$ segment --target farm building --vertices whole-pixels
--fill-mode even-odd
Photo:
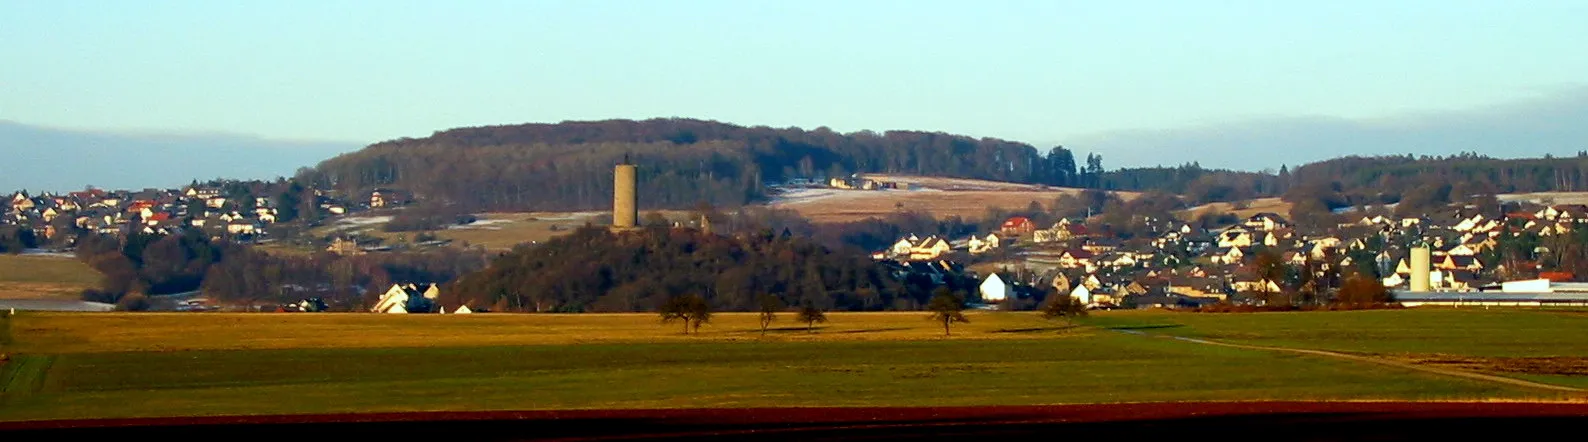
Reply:
[[[1406,307],[1426,306],[1457,306],[1508,307],[1581,307],[1588,306],[1588,283],[1555,282],[1548,279],[1536,279],[1532,280],[1510,281],[1499,284],[1481,287],[1476,291],[1447,291],[1441,292],[1393,291],[1394,299]]]

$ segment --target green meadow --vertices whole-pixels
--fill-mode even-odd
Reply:
[[[0,420],[407,411],[711,407],[1000,405],[1169,401],[1331,400],[1581,400],[1584,395],[1482,381],[1338,358],[1204,345],[1151,335],[1193,336],[1265,345],[1361,352],[1486,356],[1584,355],[1583,346],[1555,333],[1583,323],[1576,313],[1406,310],[1402,311],[1227,314],[1100,312],[1073,325],[1044,320],[1031,313],[976,312],[949,337],[920,313],[833,313],[813,330],[781,320],[763,336],[752,314],[720,314],[697,335],[683,335],[678,324],[660,324],[654,315],[121,314],[26,313],[0,320],[0,343],[11,358],[0,369]],[[1519,374],[1520,378],[1564,385],[1579,384],[1581,376]],[[1463,336],[1478,343],[1445,342]],[[1469,326],[1472,332],[1439,328]]]

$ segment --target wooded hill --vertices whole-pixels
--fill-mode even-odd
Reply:
[[[602,210],[611,206],[611,166],[629,155],[640,165],[640,200],[647,209],[685,209],[703,201],[719,207],[733,207],[766,200],[766,183],[864,173],[924,175],[1129,191],[1161,191],[1182,195],[1192,204],[1285,195],[1300,187],[1326,207],[1398,203],[1405,194],[1420,200],[1432,195],[1588,190],[1588,153],[1567,158],[1497,159],[1467,153],[1446,157],[1354,156],[1261,172],[1204,169],[1195,163],[1169,167],[1128,168],[1105,172],[1100,154],[1089,154],[1080,162],[1064,146],[1042,150],[1025,143],[931,132],[905,131],[839,133],[822,126],[816,129],[749,127],[692,119],[648,119],[489,126],[444,130],[425,138],[388,140],[323,162],[307,177],[355,193],[386,187],[408,190],[421,200],[467,210]]]
[[[600,227],[588,227],[532,247],[523,247],[493,260],[487,269],[464,275],[442,292],[446,302],[489,307],[497,311],[564,312],[618,312],[651,311],[671,296],[701,295],[718,311],[755,311],[762,295],[777,296],[783,306],[811,305],[824,309],[851,310],[914,310],[925,304],[936,284],[919,278],[895,279],[884,264],[876,262],[857,250],[833,250],[805,237],[774,235],[771,230],[731,237],[704,233],[694,229],[654,228],[613,235]],[[973,292],[976,281],[950,278],[944,282],[954,291]]]
[[[1089,165],[1077,165],[1072,152],[1059,147],[1042,154],[1032,145],[995,139],[910,131],[839,133],[824,127],[814,129],[749,127],[691,119],[654,119],[641,121],[618,120],[462,128],[437,132],[428,138],[388,140],[320,163],[317,178],[328,181],[340,190],[358,192],[383,187],[405,188],[422,200],[444,200],[470,210],[592,210],[610,208],[612,190],[611,167],[627,155],[641,166],[639,198],[647,209],[686,209],[701,201],[728,208],[766,199],[765,183],[798,178],[834,177],[863,172],[927,175],[1071,186],[1092,185],[1102,168],[1100,158],[1093,158]]]

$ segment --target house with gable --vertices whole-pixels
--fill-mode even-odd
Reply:
[[[1282,217],[1275,213],[1269,212],[1263,212],[1254,215],[1245,220],[1241,225],[1248,229],[1262,231],[1272,231],[1290,227],[1290,223]]]
[[[1017,216],[1006,219],[1000,226],[1000,233],[1013,236],[1017,236],[1030,233],[1036,230],[1035,224],[1029,218],[1021,216]]]
[[[1442,259],[1436,259],[1433,267],[1442,270],[1462,270],[1474,272],[1480,271],[1484,268],[1482,264],[1475,256],[1466,256],[1450,255],[1446,254]]]
[[[931,260],[936,259],[946,253],[950,252],[952,249],[948,242],[934,235],[922,240],[909,250],[909,260]]]
[[[1053,277],[1050,286],[1053,290],[1054,293],[1068,293],[1073,287],[1070,278],[1062,272],[1058,272]]]
[[[1080,249],[1065,250],[1059,257],[1058,262],[1060,267],[1069,269],[1084,268],[1090,271],[1095,268],[1092,260],[1095,256],[1092,252]]]
[[[1096,257],[1095,262],[1098,266],[1103,266],[1117,269],[1134,267],[1138,265],[1138,262],[1132,253],[1109,252]]]
[[[989,273],[978,287],[978,292],[984,302],[991,303],[998,303],[1007,299],[1010,294],[1010,285],[1003,280],[997,273]]]
[[[916,244],[921,240],[913,234],[908,237],[902,238],[891,246],[890,245],[889,252],[896,257],[908,257],[912,249],[916,247]]]
[[[1001,246],[1002,239],[995,233],[990,233],[984,237],[980,237],[973,235],[966,242],[969,253],[976,254],[985,253]]]
[[[33,199],[24,191],[19,191],[12,196],[11,201],[12,210],[19,212],[24,212],[32,210],[35,206]]]
[[[1247,254],[1241,247],[1225,247],[1223,248],[1215,249],[1209,256],[1213,263],[1223,265],[1231,265],[1241,263]]]
[[[381,296],[371,311],[377,313],[403,314],[410,313],[428,313],[433,310],[440,293],[439,287],[435,284],[429,284],[421,288],[419,284],[409,283],[407,284],[395,284]]]

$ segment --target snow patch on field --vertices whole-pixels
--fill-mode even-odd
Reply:
[[[483,230],[501,230],[502,227],[494,225],[503,224],[511,224],[515,220],[505,219],[481,219],[469,224],[459,225],[449,225],[446,229],[453,230],[468,230],[472,229]]]
[[[389,222],[394,218],[391,216],[374,216],[372,217],[350,217],[337,220],[337,224],[342,224],[354,226],[362,226],[385,223]]]
[[[588,211],[586,212],[556,213],[554,214],[532,214],[532,217],[539,221],[581,221],[590,218],[596,217],[608,213],[597,211]]]
[[[381,224],[389,222],[394,218],[391,216],[371,216],[369,217],[347,217],[336,220],[333,225],[327,230],[331,232],[336,232]]]
[[[770,205],[776,206],[785,205],[803,204],[834,199],[857,199],[881,197],[900,192],[911,192],[899,190],[855,190],[824,188],[802,188],[787,190],[771,199]]]

